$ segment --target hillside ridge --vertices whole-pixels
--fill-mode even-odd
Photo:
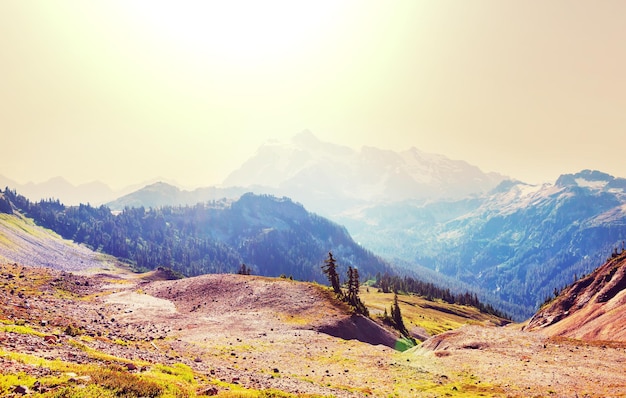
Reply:
[[[581,278],[562,290],[554,299],[542,307],[530,320],[525,329],[530,330],[539,330],[551,336],[560,336],[586,340],[603,340],[626,341],[626,323],[622,322],[626,315],[626,251],[617,252],[617,248],[607,261],[588,275]]]

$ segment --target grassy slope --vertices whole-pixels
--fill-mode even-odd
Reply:
[[[411,295],[399,295],[398,300],[405,323],[410,332],[413,328],[421,328],[430,336],[461,327],[466,324],[501,324],[502,320],[494,316],[481,313],[476,308],[472,307],[446,303],[439,301],[429,301],[419,296]],[[390,307],[393,301],[393,293],[386,293],[378,292],[376,288],[361,288],[361,300],[367,305],[373,317],[383,313],[385,309],[390,313]]]

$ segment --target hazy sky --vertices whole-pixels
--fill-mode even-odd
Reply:
[[[415,1],[197,1],[43,1],[1,0],[0,5],[0,123],[1,139],[0,174],[22,183],[62,176],[76,184],[100,179],[116,188],[157,177],[175,180],[188,187],[218,184],[268,139],[285,140],[307,128],[323,140],[359,148],[366,145],[402,151],[413,146],[531,182],[553,181],[559,174],[593,168],[626,178],[626,1]]]

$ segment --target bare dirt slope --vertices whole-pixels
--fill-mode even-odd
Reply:
[[[541,331],[550,336],[562,336],[586,340],[609,340],[626,342],[626,252],[612,258],[589,275],[577,281],[569,287],[565,289],[551,302],[542,308],[530,321],[526,329],[532,331]]]
[[[591,344],[580,341],[561,338],[549,338],[542,334],[520,331],[518,327],[494,327],[466,326],[457,330],[444,333],[431,338],[418,347],[402,354],[411,357],[423,357],[429,359],[444,372],[454,369],[458,372],[462,372],[477,386],[484,384],[497,386],[497,395],[513,397],[543,397],[547,396],[566,397],[626,397],[626,375],[623,368],[626,363],[626,344]]]
[[[0,337],[0,378],[0,393],[2,376],[24,372],[42,378],[55,376],[55,371],[26,365],[20,360],[13,360],[11,356],[25,353],[37,357],[107,367],[113,364],[136,363],[141,369],[160,364],[171,366],[181,363],[193,369],[199,380],[198,391],[207,386],[222,391],[242,388],[257,391],[271,389],[297,394],[306,393],[320,396],[355,397],[394,391],[396,374],[389,371],[396,351],[383,344],[396,339],[389,331],[371,326],[367,339],[378,340],[381,344],[363,343],[347,328],[342,329],[344,340],[319,331],[354,319],[341,304],[331,300],[328,290],[321,286],[287,280],[235,275],[213,275],[174,281],[147,281],[135,275],[114,274],[78,275],[46,269],[9,264],[1,266],[0,317]],[[52,344],[46,341],[44,336],[55,336]],[[359,323],[372,325],[371,321],[360,319]]]
[[[230,335],[234,329],[249,337],[273,331],[295,329],[321,331],[347,340],[354,339],[367,342],[374,345],[383,345],[394,348],[397,337],[388,330],[361,316],[351,315],[348,307],[332,299],[331,295],[326,287],[284,279],[224,274],[216,274],[170,281],[157,281],[142,286],[142,291],[158,298],[164,299],[174,304],[178,314],[171,315],[181,322],[187,318],[190,323],[185,326],[187,338],[197,339],[207,335]]]

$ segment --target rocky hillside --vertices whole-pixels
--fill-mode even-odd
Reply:
[[[389,348],[399,337],[379,324],[351,314],[343,304],[334,300],[328,288],[313,284],[280,279],[238,275],[209,275],[179,280],[165,280],[168,274],[158,271],[139,275],[112,269],[80,274],[8,264],[0,267],[0,396],[61,397],[65,396],[184,397],[208,396],[265,398],[270,397],[434,397],[503,396],[532,397],[549,395],[601,397],[621,395],[626,385],[622,367],[626,357],[623,348],[605,343],[602,347],[548,339],[541,334],[493,326],[493,320],[481,318],[472,309],[427,302],[403,296],[400,302],[407,326],[427,328],[435,333],[455,329],[428,339],[421,348],[402,352]],[[390,305],[391,296],[371,290],[365,294],[372,313],[379,313]]]
[[[208,395],[238,393],[251,397],[335,396],[343,397],[384,396],[389,394],[418,395],[439,388],[439,374],[410,367],[394,348],[399,337],[395,332],[367,318],[355,315],[325,287],[315,284],[254,276],[232,275],[209,275],[177,280],[164,280],[160,271],[137,275],[115,269],[80,275],[48,269],[9,264],[0,267],[0,397],[22,392],[55,396],[73,396],[86,389],[94,396],[159,397]]]
[[[562,290],[557,297],[542,307],[536,315],[528,323],[527,330],[539,330],[551,336],[559,336],[587,340],[601,340],[626,341],[626,285],[626,254],[623,250],[619,254],[615,252],[609,260],[590,274],[578,280],[568,287]]]

